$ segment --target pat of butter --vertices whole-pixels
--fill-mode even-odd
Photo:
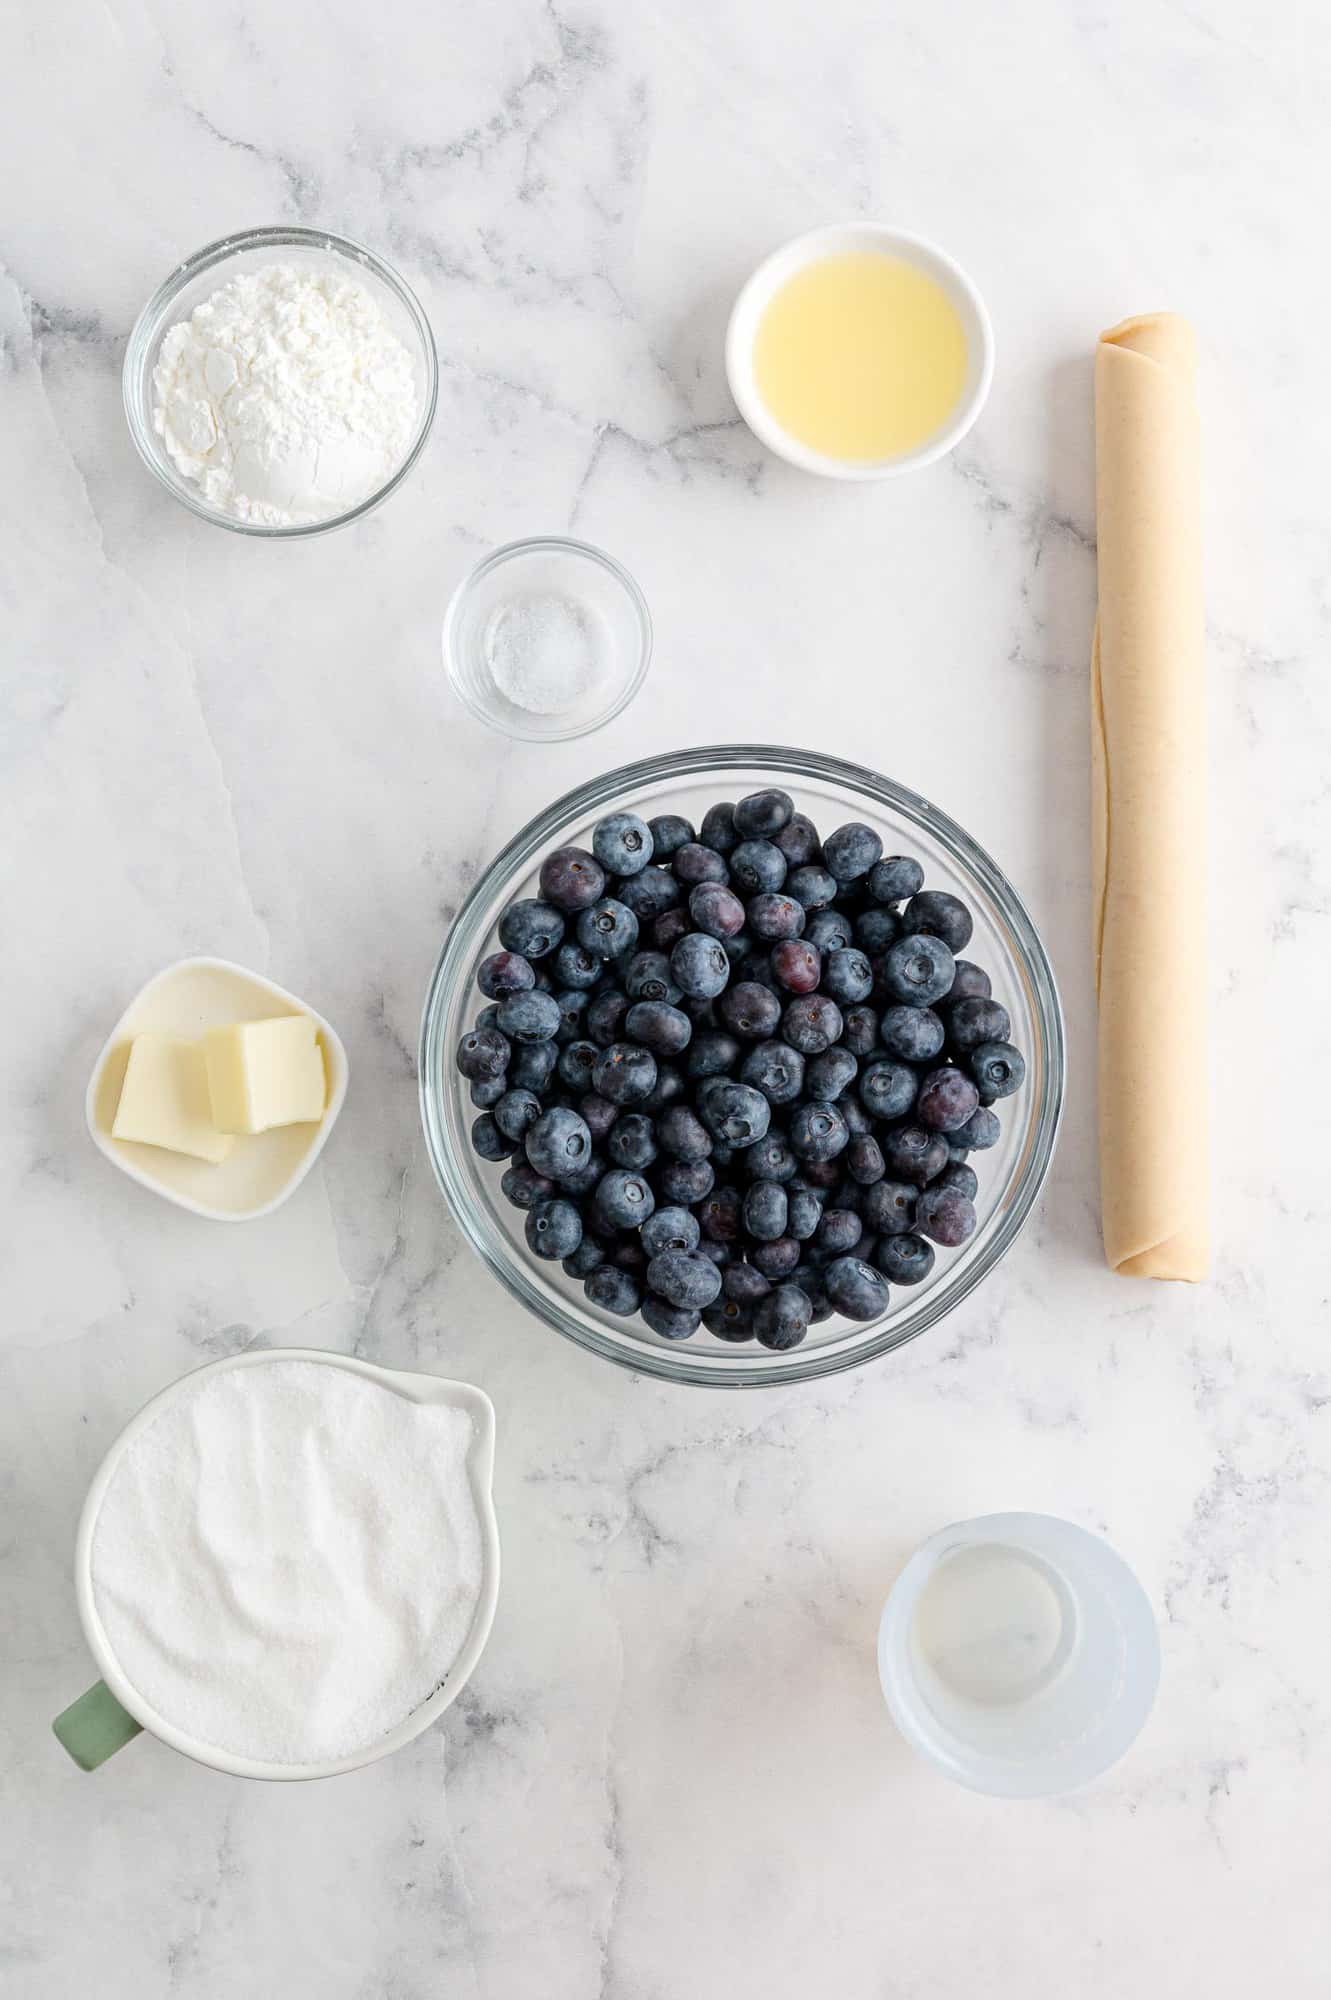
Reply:
[[[112,1130],[115,1139],[150,1145],[218,1164],[231,1153],[235,1141],[218,1129],[213,1119],[203,1050],[198,1043],[158,1033],[141,1033],[133,1040]]]
[[[326,1103],[326,1082],[323,1056],[314,1022],[306,1015],[295,1015],[254,1022],[244,1022],[208,1031],[203,1044],[213,1121],[223,1133],[256,1134],[278,1127],[321,1120]]]

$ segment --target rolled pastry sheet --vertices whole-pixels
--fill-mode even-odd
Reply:
[[[1194,1281],[1206,1276],[1209,1245],[1209,1176],[1206,911],[1207,860],[1206,705],[1200,535],[1200,477],[1194,330],[1175,314],[1153,314],[1127,320],[1100,336],[1095,376],[1099,605],[1092,664],[1094,945],[1099,1016],[1099,1095],[1102,1222],[1107,1263],[1124,1275]]]

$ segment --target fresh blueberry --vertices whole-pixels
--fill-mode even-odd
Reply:
[[[528,959],[518,953],[506,950],[494,953],[482,961],[477,973],[477,983],[482,993],[492,1000],[502,1000],[514,994],[534,988],[536,979],[535,971]]]
[[[586,1278],[606,1261],[606,1250],[604,1245],[592,1236],[584,1235],[575,1251],[562,1259],[562,1267],[566,1275],[571,1278],[581,1280]]]
[[[745,1084],[717,1078],[707,1080],[700,1089],[698,1103],[700,1115],[709,1132],[723,1143],[738,1148],[745,1148],[764,1136],[769,1128],[771,1113],[768,1099],[756,1089]]]
[[[729,857],[732,886],[743,896],[752,897],[764,892],[773,892],[782,888],[787,870],[786,859],[779,849],[767,839],[743,839]]]
[[[935,1186],[924,1188],[917,1203],[915,1225],[918,1232],[945,1247],[954,1248],[965,1242],[976,1231],[977,1215],[972,1202],[954,1188]]]
[[[854,922],[854,934],[857,945],[871,957],[879,957],[895,942],[900,933],[899,920],[894,912],[882,906],[871,906],[859,913]]]
[[[831,1257],[844,1256],[857,1247],[863,1234],[861,1217],[854,1210],[843,1208],[830,1208],[824,1211],[815,1231],[813,1241],[818,1250],[829,1253]]]
[[[869,892],[874,901],[881,904],[895,904],[909,899],[917,894],[923,886],[924,872],[918,861],[911,857],[891,856],[878,861],[870,871],[868,884]]]
[[[947,1142],[941,1135],[917,1125],[904,1125],[885,1134],[883,1149],[887,1169],[893,1179],[914,1183],[918,1187],[923,1187],[939,1173],[947,1163]]]
[[[906,1233],[912,1228],[918,1195],[915,1187],[904,1182],[884,1179],[877,1182],[865,1191],[862,1204],[862,1216],[869,1229],[879,1238]]]
[[[562,1046],[559,1051],[558,1072],[561,1081],[572,1091],[585,1094],[591,1090],[594,1071],[601,1052],[597,1045],[587,1039],[577,1039]]]
[[[499,1076],[472,1079],[469,1084],[469,1095],[472,1106],[478,1110],[492,1110],[509,1088],[509,1077],[506,1073]]]
[[[716,939],[700,932],[686,934],[674,948],[670,961],[672,977],[685,995],[701,998],[715,997],[725,989],[730,975],[729,961]]]
[[[740,898],[729,888],[717,882],[703,882],[691,891],[689,899],[689,916],[698,932],[718,940],[725,940],[737,936],[744,928],[745,910]]]
[[[481,1009],[477,1016],[473,1025],[477,1029],[497,1030],[498,1026],[499,1002],[494,1002]]]
[[[812,1056],[820,1054],[841,1038],[843,1018],[836,1002],[828,995],[820,992],[804,996],[798,996],[787,1003],[782,1013],[781,1030],[783,1037],[804,1056]]]
[[[874,1052],[878,1045],[880,1017],[872,1006],[858,1005],[845,1009],[842,1043],[845,1049],[857,1058],[861,1058]]]
[[[654,951],[640,951],[631,958],[625,971],[625,990],[630,1000],[657,1001],[675,1004],[681,997],[680,990],[672,979],[669,960],[664,954]]]
[[[922,891],[912,897],[903,914],[903,928],[908,932],[934,936],[946,944],[953,955],[958,954],[964,950],[973,933],[973,920],[965,904],[956,896],[944,891]]]
[[[925,1127],[945,1134],[954,1132],[966,1122],[978,1105],[979,1097],[976,1085],[960,1069],[944,1067],[929,1072],[921,1082],[915,1108],[918,1122]]]
[[[989,976],[981,967],[963,958],[957,958],[955,968],[953,985],[949,999],[954,1003],[963,999],[991,997],[992,988]]]
[[[704,1199],[698,1212],[702,1235],[709,1239],[729,1244],[737,1241],[742,1225],[742,1204],[740,1195],[734,1187],[722,1185],[715,1188]]]
[[[629,1112],[619,1116],[607,1135],[606,1150],[615,1166],[635,1172],[642,1172],[657,1158],[659,1149],[652,1119],[642,1112]]]
[[[505,1139],[517,1142],[524,1140],[527,1129],[543,1114],[539,1096],[528,1090],[515,1088],[507,1091],[494,1108],[494,1120]]]
[[[758,1342],[773,1351],[783,1352],[794,1348],[805,1339],[812,1316],[812,1305],[806,1293],[792,1282],[779,1285],[753,1308],[753,1332]]]
[[[966,1056],[988,1042],[1004,1042],[1010,1039],[1011,1023],[1007,1010],[999,1003],[986,996],[972,996],[954,999],[951,995],[946,1013],[947,1035],[952,1048],[958,1055]]]
[[[653,921],[683,901],[683,891],[669,868],[652,863],[634,875],[619,881],[619,899],[634,913],[642,926]]]
[[[671,1159],[662,1166],[656,1168],[654,1176],[657,1190],[663,1202],[673,1206],[690,1206],[704,1201],[712,1190],[715,1182],[715,1173],[710,1160],[687,1161]]]
[[[887,1008],[881,1017],[880,1038],[889,1054],[901,1060],[919,1063],[930,1061],[939,1054],[944,1045],[945,1032],[942,1020],[928,1007],[899,1004]]]
[[[770,1130],[766,1135],[744,1151],[742,1156],[744,1169],[753,1180],[768,1180],[785,1183],[795,1178],[800,1166],[780,1131]]]
[[[730,877],[725,859],[715,850],[696,842],[691,842],[679,849],[671,861],[672,870],[679,881],[692,887],[706,883],[725,885]]]
[[[769,840],[792,820],[794,813],[793,799],[781,789],[767,789],[750,794],[740,800],[733,810],[733,822],[738,833],[745,839],[761,838]]]
[[[648,822],[654,845],[654,855],[657,860],[663,862],[672,857],[679,849],[696,840],[696,832],[689,820],[679,815],[665,814],[653,818]]]
[[[911,932],[898,940],[889,950],[881,962],[885,987],[896,1001],[927,1008],[948,993],[951,985],[954,963],[951,951],[945,942],[934,935]]]
[[[588,1127],[594,1142],[604,1142],[620,1115],[619,1107],[590,1089],[579,1100],[577,1109]]]
[[[805,815],[795,812],[785,826],[771,836],[773,843],[779,847],[791,869],[814,862],[821,849],[816,828]]]
[[[654,1212],[655,1200],[651,1187],[641,1173],[613,1167],[603,1175],[597,1184],[593,1197],[593,1211],[597,1220],[606,1227],[626,1229],[639,1227]]]
[[[555,976],[562,988],[592,989],[603,976],[605,969],[604,962],[599,952],[591,949],[578,940],[565,940],[554,955],[553,963]]]
[[[761,1092],[771,1106],[784,1106],[796,1103],[801,1097],[804,1087],[804,1061],[800,1053],[784,1041],[773,1039],[753,1045],[742,1062],[739,1073],[741,1082]]]
[[[815,914],[806,925],[804,941],[815,949],[825,958],[849,946],[853,939],[853,923],[851,918],[840,910],[829,908]]]
[[[931,1185],[936,1188],[951,1188],[973,1203],[978,1192],[978,1177],[973,1169],[963,1162],[950,1162],[939,1174]]]
[[[805,1093],[811,1098],[825,1102],[838,1100],[856,1077],[859,1066],[855,1057],[845,1046],[837,1045],[812,1058],[805,1067]]]
[[[652,860],[654,849],[653,835],[644,820],[630,812],[622,811],[609,816],[598,823],[593,832],[592,847],[595,858],[608,874],[626,877],[636,874]]]
[[[792,897],[780,892],[763,892],[752,898],[747,905],[747,925],[754,936],[765,941],[777,941],[797,938],[803,930],[806,920],[803,906]]]
[[[886,1060],[871,1063],[860,1075],[858,1089],[861,1102],[873,1119],[890,1120],[904,1117],[915,1103],[919,1081],[914,1070],[907,1065]]]
[[[751,1263],[731,1262],[723,1272],[722,1294],[724,1298],[745,1307],[753,1307],[772,1290],[770,1283]]]
[[[719,1029],[704,1029],[695,1032],[689,1047],[686,1065],[688,1075],[696,1080],[728,1073],[734,1069],[741,1055],[741,1045],[735,1037]]]
[[[661,1147],[674,1158],[688,1162],[705,1161],[712,1152],[712,1141],[707,1130],[691,1107],[681,1102],[665,1111],[658,1122],[657,1134]]]
[[[837,1104],[813,1101],[800,1104],[791,1116],[788,1137],[792,1151],[802,1160],[817,1163],[824,1163],[835,1159],[849,1143],[850,1133],[845,1119]]]
[[[648,1259],[641,1243],[639,1234],[635,1233],[630,1237],[610,1242],[607,1261],[621,1269],[633,1273],[640,1280],[644,1279]]]
[[[584,1294],[594,1306],[626,1318],[637,1313],[642,1303],[642,1289],[635,1275],[607,1261],[593,1271],[584,1283]]]
[[[963,1156],[967,1152],[977,1150],[987,1150],[997,1143],[1001,1133],[1000,1121],[993,1111],[981,1105],[958,1130],[947,1136],[950,1150]]]
[[[814,1189],[799,1188],[788,1193],[787,1231],[790,1237],[802,1243],[810,1239],[816,1230],[823,1212],[822,1202]]]
[[[541,866],[539,884],[542,898],[558,910],[571,914],[586,909],[603,895],[606,882],[605,871],[591,852],[574,846],[566,846],[555,850],[547,856]]]
[[[700,842],[726,857],[733,850],[740,838],[734,823],[734,805],[728,802],[720,802],[710,807],[704,816],[699,831]]]
[[[642,1100],[642,1108],[654,1117],[679,1103],[687,1095],[688,1085],[682,1071],[673,1064],[658,1060],[656,1084],[646,1098]]]
[[[753,1307],[723,1297],[702,1312],[702,1323],[713,1336],[728,1343],[740,1343],[753,1338]]]
[[[522,899],[510,904],[499,920],[498,931],[500,940],[505,949],[530,960],[542,958],[557,947],[563,938],[565,930],[564,917],[548,902],[535,899]]]
[[[630,1008],[625,1020],[625,1032],[629,1039],[636,1041],[651,1049],[658,1056],[668,1057],[684,1050],[692,1039],[693,1025],[689,1017],[682,1009],[662,1001],[640,1001]]]
[[[968,1065],[977,1086],[980,1101],[987,1104],[1012,1094],[1021,1087],[1025,1076],[1024,1056],[1010,1043],[1002,1040],[983,1043],[969,1054]]]
[[[509,1081],[512,1086],[532,1090],[539,1096],[546,1090],[554,1074],[561,1050],[553,1041],[524,1046],[515,1050],[509,1074]]]
[[[890,1280],[900,1284],[915,1285],[927,1278],[935,1263],[935,1254],[930,1244],[917,1235],[908,1232],[881,1238],[876,1247],[875,1260],[878,1269]]]
[[[470,1080],[502,1076],[508,1068],[511,1054],[511,1043],[497,1027],[476,1028],[462,1037],[457,1050],[456,1065],[461,1074]]]
[[[696,1250],[700,1237],[700,1227],[697,1217],[687,1208],[676,1206],[658,1208],[640,1227],[640,1240],[649,1260],[669,1250],[688,1251]]]
[[[583,1037],[590,996],[586,990],[573,988],[562,988],[552,996],[518,996],[532,998],[553,997],[558,1007],[559,1021],[554,1038],[562,1045]],[[512,1006],[517,1002],[503,1003]]]
[[[516,1148],[515,1143],[504,1134],[492,1113],[485,1110],[473,1122],[470,1135],[472,1148],[483,1159],[494,1162],[511,1157]]]
[[[559,1198],[539,1203],[528,1211],[524,1231],[528,1246],[536,1256],[548,1260],[559,1260],[573,1255],[582,1241],[583,1225],[578,1209],[568,1200]]]
[[[755,1244],[750,1252],[750,1260],[767,1279],[774,1284],[791,1275],[800,1261],[802,1246],[791,1236],[787,1235],[772,1242]]]
[[[750,1184],[743,1197],[743,1224],[750,1237],[760,1242],[773,1241],[785,1235],[787,1228],[788,1204],[786,1192],[782,1185],[774,1181],[759,1180]]]
[[[637,916],[622,902],[612,897],[603,897],[579,915],[577,923],[578,940],[588,951],[597,952],[605,959],[617,957],[634,949],[638,941],[639,923]]]
[[[846,1151],[847,1170],[860,1186],[869,1186],[878,1182],[884,1177],[886,1170],[884,1158],[879,1141],[870,1133],[854,1135]]]
[[[689,915],[683,907],[678,906],[664,912],[651,923],[650,934],[653,948],[658,952],[668,955],[678,941],[691,927]]]
[[[776,1032],[782,1016],[781,1002],[772,991],[753,980],[740,980],[729,988],[721,998],[720,1009],[722,1018],[735,1035],[746,1041],[755,1041],[771,1037]]]
[[[849,1318],[864,1321],[876,1319],[886,1311],[889,1303],[889,1287],[881,1274],[861,1258],[852,1255],[841,1257],[829,1265],[824,1273],[824,1282],[828,1296],[836,1311]]]
[[[695,1333],[701,1323],[701,1314],[696,1310],[676,1306],[649,1291],[643,1297],[641,1315],[648,1327],[660,1337],[669,1340],[683,1340]]]
[[[646,1269],[649,1289],[673,1306],[699,1312],[710,1304],[721,1294],[722,1274],[711,1260],[692,1250],[668,1249],[652,1257]]]
[[[882,842],[877,833],[863,823],[852,822],[835,829],[823,843],[823,859],[828,870],[842,885],[857,881],[868,874],[882,856]]]
[[[817,864],[807,864],[794,869],[788,876],[784,887],[787,894],[799,902],[808,913],[816,913],[829,907],[836,897],[838,886],[835,879],[827,869]]]
[[[832,954],[824,966],[822,978],[822,989],[841,1005],[857,1004],[866,1000],[873,989],[874,975],[868,958],[859,947],[846,947]]]
[[[527,1131],[524,1143],[528,1162],[538,1174],[562,1182],[583,1168],[592,1153],[591,1134],[585,1122],[577,1112],[565,1107],[556,1107],[544,1112]]]
[[[620,1041],[612,1044],[600,1054],[593,1076],[593,1086],[598,1094],[621,1106],[639,1104],[650,1095],[657,1079],[657,1064],[651,1052],[635,1043]]]

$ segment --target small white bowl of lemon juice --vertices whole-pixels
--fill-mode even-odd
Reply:
[[[803,470],[841,479],[875,480],[930,464],[954,448],[974,423],[988,395],[995,359],[989,315],[975,286],[951,257],[923,238],[882,224],[855,222],[821,228],[787,243],[759,265],[738,296],[726,333],[726,366],[731,392],[746,423],[770,450]]]

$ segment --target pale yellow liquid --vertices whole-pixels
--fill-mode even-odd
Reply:
[[[897,458],[923,445],[945,425],[961,398],[968,370],[967,340],[960,316],[942,287],[927,273],[896,256],[870,251],[834,255],[807,265],[778,290],[762,315],[755,338],[754,365],[758,393],[773,418],[792,438],[828,457],[859,462]]]

